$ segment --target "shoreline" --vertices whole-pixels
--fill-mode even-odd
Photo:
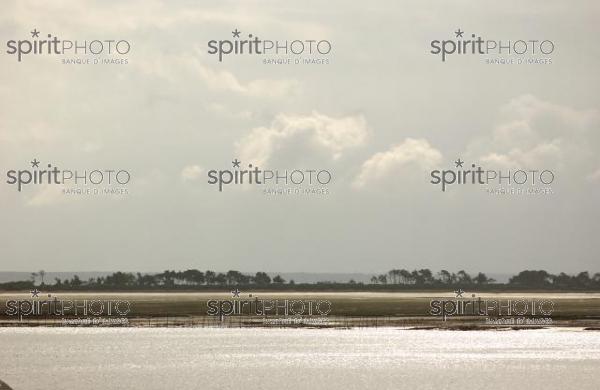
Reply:
[[[514,293],[469,292],[458,298],[453,292],[350,292],[346,293],[334,292],[239,292],[238,297],[226,292],[213,293],[203,292],[147,293],[115,292],[41,293],[37,296],[19,290],[19,292],[0,292],[0,327],[11,326],[31,327],[42,326],[60,326],[201,327],[319,327],[327,328],[380,327],[494,328],[543,326],[595,328],[600,327],[600,293]],[[446,309],[457,309],[453,313]]]
[[[390,328],[396,328],[408,330],[455,330],[459,331],[478,330],[519,330],[559,328],[567,329],[600,330],[600,319],[579,319],[573,320],[514,317],[491,321],[483,318],[454,318],[444,321],[438,318],[420,317],[343,317],[337,316],[312,318],[308,317],[290,317],[286,318],[276,317],[229,317],[222,320],[214,317],[200,316],[196,317],[141,317],[119,318],[78,318],[26,319],[22,321],[15,319],[0,319],[0,328],[233,328],[298,328],[333,329]]]

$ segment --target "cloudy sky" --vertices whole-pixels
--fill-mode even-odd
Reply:
[[[600,249],[600,131],[599,64],[600,7],[596,1],[505,1],[501,2],[387,1],[360,3],[343,1],[245,2],[145,1],[47,2],[7,1],[0,16],[0,175],[0,271],[87,271],[96,270],[154,271],[185,268],[323,272],[383,272],[393,268],[423,268],[495,272],[541,269],[557,272],[597,271]],[[334,173],[328,196],[268,196],[253,188],[218,190],[206,182],[209,169],[230,169],[235,158],[267,169],[320,168]],[[429,183],[431,169],[451,169],[457,158],[491,169],[549,169],[557,174],[550,196],[492,196],[477,186],[456,186],[445,192]],[[126,169],[132,173],[128,196],[68,196],[55,186],[27,186],[21,193],[5,182],[8,169],[26,169],[33,158],[66,169]],[[328,64],[266,65],[256,56],[227,56],[222,62],[207,53],[208,40],[231,39],[234,29],[272,40],[325,39],[333,43]],[[69,40],[126,39],[132,44],[126,65],[64,65],[58,56],[27,56],[20,62],[6,52],[8,40],[30,39],[33,29]],[[445,61],[429,53],[431,40],[452,39],[457,28],[490,40],[553,40],[552,64],[486,65],[483,56],[451,56]]]

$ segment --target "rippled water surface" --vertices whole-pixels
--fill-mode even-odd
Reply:
[[[236,329],[168,328],[0,328],[0,378],[15,390],[46,389],[269,389],[429,389],[600,389],[600,332],[571,329],[556,329],[513,331],[451,331],[383,329],[328,330],[318,329]]]

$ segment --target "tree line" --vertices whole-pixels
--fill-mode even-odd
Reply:
[[[167,270],[161,273],[155,274],[149,274],[117,272],[103,277],[91,278],[86,281],[81,280],[76,274],[70,279],[55,279],[54,287],[59,288],[77,287],[106,288],[117,287],[130,288],[134,287],[141,288],[154,288],[158,287],[167,288],[172,288],[190,286],[223,286],[252,285],[263,286],[273,284],[281,285],[287,282],[279,275],[272,278],[265,272],[258,272],[254,275],[250,275],[234,270],[227,271],[226,273],[218,273],[210,270],[202,271],[195,269],[190,269],[182,271]],[[293,279],[290,283],[294,283]]]
[[[429,288],[463,287],[528,289],[528,288],[567,289],[600,289],[600,273],[595,273],[592,277],[587,271],[572,275],[562,273],[555,275],[543,270],[525,270],[511,277],[507,283],[500,283],[480,272],[475,275],[471,275],[462,269],[456,273],[442,270],[435,274],[430,269],[424,269],[409,271],[405,269],[393,269],[384,274],[373,275],[368,284],[352,280],[345,282],[320,281],[322,282],[297,284],[292,280],[287,281],[278,275],[271,278],[266,272],[257,272],[253,274],[246,274],[232,269],[224,273],[205,270],[190,269],[183,271],[166,270],[160,273],[152,274],[117,272],[104,276],[82,280],[77,274],[70,278],[55,278],[53,283],[46,284],[46,272],[42,270],[31,274],[30,280],[4,283],[0,284],[0,289],[7,290],[32,288],[42,286],[54,290],[89,290],[129,289],[127,290],[206,288],[232,286],[249,286],[269,288],[306,289],[311,286],[358,289]]]
[[[427,269],[413,270],[412,272],[405,269],[392,269],[386,274],[374,275],[371,279],[371,284],[396,284],[424,286],[431,285],[480,285],[494,283],[495,280],[487,277],[484,273],[479,272],[476,276],[473,277],[463,270],[453,274],[446,270],[442,270],[438,272],[436,277],[431,270]]]
[[[436,278],[429,269],[414,270],[410,272],[404,269],[394,269],[385,274],[371,277],[371,284],[399,284],[423,286],[440,285],[470,286],[477,285],[507,285],[513,287],[517,287],[562,288],[600,288],[600,273],[596,273],[591,277],[588,271],[581,272],[575,275],[569,275],[563,272],[557,275],[551,274],[544,270],[525,270],[511,277],[507,283],[498,283],[493,279],[480,272],[476,275],[472,276],[463,270],[453,274],[446,270],[442,270],[438,272]]]

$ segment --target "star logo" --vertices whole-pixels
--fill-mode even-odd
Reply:
[[[38,38],[40,33],[37,29],[33,29],[35,30],[31,31],[32,38]]]
[[[459,167],[462,168],[464,163],[464,161],[461,161],[460,157],[458,160],[454,162],[457,168]]]
[[[232,30],[232,34],[234,38],[239,38],[241,33],[241,31],[238,31],[237,27],[233,32]]]
[[[233,167],[236,168],[240,168],[240,165],[241,161],[240,161],[236,158],[233,162],[232,160]]]
[[[455,295],[456,293],[456,298],[460,298],[464,297],[461,295],[465,293],[462,289],[458,288],[460,289],[454,291]]]
[[[463,35],[464,31],[461,31],[460,27],[456,32],[455,30],[456,37],[459,38],[463,38]]]
[[[37,168],[39,167],[40,161],[39,161],[36,159],[35,159],[32,161],[31,162],[32,167]]]
[[[239,299],[241,291],[240,290],[236,288],[235,290],[231,291],[232,297],[238,297]]]
[[[30,292],[32,296],[32,298],[37,298],[39,296],[40,292],[37,288],[35,289],[30,291]]]

